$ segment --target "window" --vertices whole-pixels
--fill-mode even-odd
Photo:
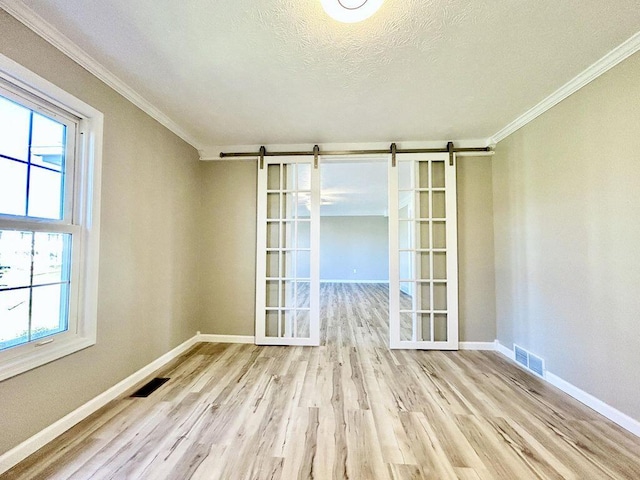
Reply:
[[[98,245],[99,233],[99,189],[102,127],[103,117],[101,113],[8,59],[0,55],[0,380],[4,379],[95,344]]]

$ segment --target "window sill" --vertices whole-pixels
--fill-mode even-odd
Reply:
[[[84,349],[93,345],[96,343],[95,338],[72,336],[65,339],[55,340],[48,344],[41,346],[37,346],[33,345],[31,349],[26,349],[22,354],[10,359],[3,361],[0,365],[0,382],[63,357]]]

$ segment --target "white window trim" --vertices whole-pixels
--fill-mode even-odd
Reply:
[[[14,376],[96,344],[99,252],[100,228],[100,198],[103,130],[104,115],[99,111],[0,53],[0,78],[1,78],[79,118],[78,135],[78,151],[76,155],[76,176],[75,193],[78,197],[75,205],[79,208],[74,213],[74,219],[80,227],[79,263],[76,331],[40,346],[29,344],[30,348],[23,349],[21,354],[0,361],[0,381]]]

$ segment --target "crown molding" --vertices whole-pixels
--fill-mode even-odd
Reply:
[[[632,55],[640,50],[640,32],[638,32],[600,59],[532,108],[521,115],[491,137],[490,144],[496,144],[547,111],[603,74]]]
[[[196,149],[200,150],[199,143],[189,134],[168,116],[92,57],[34,11],[19,0],[0,0],[0,7],[27,27],[106,84]]]

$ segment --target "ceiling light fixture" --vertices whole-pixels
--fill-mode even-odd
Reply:
[[[338,21],[346,23],[353,23],[362,21],[373,15],[380,7],[384,0],[321,0],[321,3],[326,13],[333,18]]]

